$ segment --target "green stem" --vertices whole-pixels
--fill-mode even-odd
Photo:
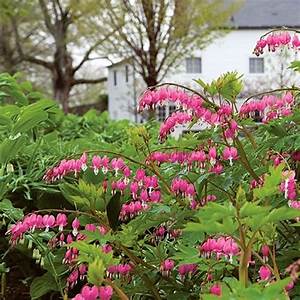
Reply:
[[[243,124],[241,127],[242,133],[243,131],[245,135],[248,139],[252,145],[255,150],[257,147],[257,145],[253,136],[246,128]]]
[[[273,248],[270,254],[271,254],[272,264],[273,262],[273,268],[274,274],[276,278],[276,280],[280,281],[278,280],[280,280],[280,276],[278,268],[276,261],[275,254],[275,244],[273,244]]]
[[[59,289],[61,295],[64,300],[64,298],[65,294],[62,288],[61,283],[59,277],[57,273],[51,257],[49,255],[49,251],[45,251],[45,254],[48,260],[53,272],[55,281],[57,286]],[[39,241],[39,240],[34,238],[34,236],[30,234],[30,235],[37,245],[39,245],[42,250],[44,251],[44,247],[43,246]]]
[[[279,28],[275,28],[271,30],[270,30],[266,33],[261,36],[260,38],[262,38],[268,35],[273,32],[281,31],[285,30],[283,31],[291,31],[296,33],[300,33],[300,31],[290,27],[283,26]]]
[[[248,265],[251,252],[251,247],[245,247],[247,248],[243,250],[242,248],[240,257],[239,274],[239,280],[244,287],[247,287],[248,283]]]
[[[78,211],[76,210],[60,209],[42,209],[34,211],[35,213],[52,212],[68,213],[72,213],[78,215],[85,215],[92,218],[97,219],[99,222],[99,218],[96,216],[90,213]]]
[[[109,285],[111,285],[111,286],[116,292],[119,298],[119,299],[124,300],[129,300],[128,296],[111,280],[109,279],[104,279],[104,282]]]
[[[232,195],[227,191],[225,190],[221,187],[214,183],[214,182],[207,179],[206,179],[209,184],[210,184],[220,191],[226,194],[229,198],[232,203],[234,203],[233,195]]]
[[[126,159],[131,162],[147,168],[147,166],[146,164],[139,161],[135,160],[128,156],[121,153],[116,152],[107,150],[101,150],[97,149],[99,150],[93,150],[83,151],[86,153],[97,153],[112,154],[117,156],[122,157],[125,159]],[[76,153],[70,156],[71,158],[76,157],[82,154],[83,153]],[[56,161],[55,165],[57,163]]]
[[[172,193],[171,189],[167,182],[157,169],[155,165],[154,165],[152,161],[151,164],[151,168],[149,168],[149,165],[148,168],[149,169],[159,178],[164,185],[166,189],[169,194],[173,194]]]
[[[245,168],[253,178],[257,181],[259,181],[259,177],[258,176],[254,171],[251,166],[249,162],[242,144],[238,138],[237,136],[235,139],[235,143],[239,151],[240,156],[240,160],[244,166]]]
[[[137,267],[136,269],[138,271],[136,271],[141,277],[145,284],[152,292],[155,299],[160,300],[161,298],[159,292],[155,286],[155,285],[151,280],[143,271],[139,271]],[[135,265],[137,265],[141,264],[149,268],[149,265],[145,263],[142,259],[134,255],[126,246],[119,244],[119,246],[130,259]],[[151,266],[150,264],[150,269],[155,269]]]
[[[1,298],[5,299],[6,297],[6,275],[7,274],[3,273],[1,275]]]
[[[294,87],[290,87],[292,88],[281,88],[275,89],[268,91],[263,92],[255,94],[252,95],[245,99],[244,103],[245,103],[251,99],[254,98],[266,95],[267,94],[276,93],[274,92],[289,91],[300,91],[300,88]]]
[[[167,85],[170,86],[174,86],[179,87],[183,89],[187,90],[199,96],[207,103],[212,107],[215,109],[219,106],[209,100],[207,97],[193,89],[180,84],[167,82],[166,83],[162,83],[155,86],[152,86],[147,89],[149,89],[151,90],[159,87]]]

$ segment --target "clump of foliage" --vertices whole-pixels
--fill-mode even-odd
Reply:
[[[46,271],[32,281],[30,292],[32,299],[38,299],[48,293],[58,293],[61,298],[86,299],[136,298],[147,299],[284,299],[299,297],[299,230],[300,206],[298,185],[300,153],[299,125],[299,88],[293,87],[248,98],[238,110],[238,96],[242,89],[240,78],[236,73],[228,73],[209,84],[198,80],[203,92],[169,84],[147,89],[139,101],[139,110],[152,109],[166,101],[176,102],[178,109],[160,126],[158,143],[153,125],[136,126],[120,123],[106,123],[105,117],[97,124],[98,117],[92,111],[82,118],[68,117],[61,121],[52,102],[42,100],[11,111],[15,114],[4,114],[3,127],[6,138],[0,150],[7,155],[1,158],[3,179],[1,210],[9,224],[7,232],[11,245],[23,251],[27,248],[35,261]],[[23,170],[18,160],[27,149],[37,149],[30,154],[34,157],[28,165],[43,172],[31,188],[61,196],[55,208],[49,199],[25,215],[8,196],[14,194],[8,187],[16,176],[16,168]],[[188,134],[175,142],[169,136],[176,126],[188,123],[191,128],[198,123],[206,126],[201,132]],[[39,116],[17,125],[29,109],[37,110]],[[52,134],[51,146],[44,148],[44,138]],[[17,143],[19,152],[13,152],[12,143]],[[59,147],[64,147],[68,153],[63,157]],[[67,134],[74,129],[75,140]]]

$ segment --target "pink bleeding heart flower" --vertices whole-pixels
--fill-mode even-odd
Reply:
[[[102,162],[101,157],[97,156],[93,156],[92,161],[92,167],[94,171],[94,174],[97,175],[100,169],[102,164],[100,163]]]
[[[103,252],[106,253],[110,253],[113,249],[111,248],[113,247],[108,244],[106,244],[101,247]]]
[[[72,288],[73,287],[75,286],[77,282],[79,277],[79,273],[77,269],[75,269],[75,270],[71,272],[67,279],[67,285]]]
[[[79,274],[80,279],[83,280],[86,275],[88,270],[87,265],[83,264],[80,264],[78,268]]]
[[[59,213],[56,217],[56,225],[59,226],[59,231],[62,231],[63,229],[67,224],[67,216],[65,214]]]
[[[147,190],[142,190],[140,194],[140,199],[142,202],[146,202],[150,199],[149,198]]]
[[[223,151],[223,158],[224,160],[228,160],[230,161],[230,165],[232,166],[232,162],[233,160],[237,160],[238,158],[238,152],[236,148],[234,147],[225,147],[225,149]]]
[[[68,233],[67,238],[66,240],[67,244],[71,244],[73,242],[73,238],[71,234],[69,234]]]
[[[108,157],[106,156],[105,155],[102,159],[101,163],[102,165],[102,173],[105,174],[108,172],[109,168],[109,163],[110,161]]]
[[[287,177],[284,182],[281,183],[280,188],[281,191],[284,192],[284,196],[286,199],[293,200],[297,197],[297,193],[296,190],[297,190],[296,186],[295,171],[287,171],[283,172],[283,175]]]
[[[259,270],[260,281],[261,280],[266,281],[270,279],[272,274],[270,269],[268,268],[270,267],[265,266],[261,266]]]
[[[144,181],[144,179],[146,175],[145,170],[141,169],[138,169],[136,172],[135,179],[138,183],[139,186],[142,186]]]
[[[87,224],[86,223],[85,228],[86,231],[95,232],[97,228],[96,225],[92,224]]]
[[[262,245],[261,249],[262,257],[263,255],[263,259],[266,263],[268,261],[268,257],[270,253],[270,249],[268,245]]]
[[[174,261],[170,259],[167,259],[165,260],[161,263],[160,270],[163,276],[169,276],[172,270],[174,269],[175,263]]]
[[[215,147],[211,147],[213,148],[210,148],[208,154],[209,160],[211,165],[214,166],[216,162],[217,154],[216,148]]]
[[[285,290],[288,291],[289,291],[294,288],[295,283],[293,282],[295,281],[291,280],[288,285],[285,286]]]
[[[72,232],[75,237],[78,233],[78,230],[80,226],[80,223],[78,219],[76,218],[75,218],[72,223],[73,232],[72,230]]]
[[[96,300],[99,294],[98,289],[96,286],[90,287],[86,285],[86,286],[83,287],[81,291],[81,294],[85,300]]]
[[[210,170],[210,172],[218,175],[222,173],[224,168],[223,169],[223,165],[221,163],[217,163],[211,168],[210,168],[209,172]]]
[[[108,232],[107,228],[105,228],[105,227],[101,225],[101,226],[98,227],[100,234],[103,235],[107,234]]]
[[[137,182],[132,182],[130,185],[130,191],[133,198],[135,200],[137,196],[137,194],[139,187]]]
[[[221,296],[222,294],[222,289],[220,284],[217,283],[213,285],[210,289],[210,293],[217,296]]]
[[[114,158],[113,160],[112,158],[111,165],[112,168],[115,172],[115,177],[116,175],[117,177],[119,169],[120,170],[124,170],[122,169],[126,166],[124,162],[121,158]]]
[[[156,203],[160,202],[161,198],[161,194],[160,191],[153,191],[150,195],[150,201]]]
[[[113,290],[111,286],[103,286],[99,288],[99,294],[100,300],[110,300],[113,294]]]
[[[77,294],[74,298],[71,299],[73,300],[85,300],[85,299],[81,294]]]
[[[87,156],[85,152],[84,152],[80,158],[79,160],[81,164],[81,168],[84,172],[87,168],[87,163],[86,165],[87,161]]]
[[[55,217],[52,215],[44,215],[43,218],[43,224],[45,227],[45,231],[48,231],[50,227],[54,226],[55,224]]]

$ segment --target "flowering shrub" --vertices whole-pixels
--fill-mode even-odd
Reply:
[[[299,178],[300,144],[299,132],[300,126],[299,91],[298,87],[286,88],[273,95],[271,91],[263,95],[248,98],[238,111],[237,99],[243,85],[236,73],[227,73],[209,85],[199,80],[203,93],[175,84],[163,84],[145,91],[139,102],[139,110],[152,109],[170,100],[176,104],[178,110],[160,125],[159,138],[166,146],[156,144],[144,126],[131,130],[131,139],[123,153],[113,149],[86,150],[81,156],[65,158],[47,170],[43,178],[48,185],[58,185],[65,198],[72,205],[72,209],[47,209],[31,212],[9,227],[7,234],[13,246],[27,245],[32,252],[32,258],[48,272],[34,280],[31,287],[31,294],[34,299],[51,290],[58,291],[64,299],[102,299],[138,297],[153,299],[246,299],[286,299],[290,296],[299,296],[298,278],[300,265],[299,259],[299,229],[300,209],[299,188],[297,182]],[[177,142],[168,139],[175,126],[185,124],[190,127],[197,122],[205,123],[206,128]],[[266,44],[273,50],[292,43],[288,33],[284,32],[258,42],[254,52],[261,54]],[[252,120],[257,111],[263,122],[259,126]],[[299,47],[296,35],[292,41],[294,47]]]

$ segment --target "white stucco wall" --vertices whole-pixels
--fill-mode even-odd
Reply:
[[[135,107],[135,100],[137,96],[135,94],[135,88],[133,72],[133,67],[128,63],[120,63],[109,68],[108,74],[107,87],[109,100],[108,103],[108,107],[109,113],[111,118],[116,120],[123,119],[127,119],[135,122],[135,115],[134,111]],[[128,82],[126,82],[125,69],[126,64],[128,67]],[[117,81],[116,86],[114,83],[114,70],[117,75]]]
[[[176,74],[168,76],[164,81],[169,81],[169,80],[188,85],[198,86],[192,80],[200,78],[206,82],[210,82],[220,76],[220,75],[229,71],[236,71],[239,73],[244,75],[243,78],[246,81],[264,81],[269,79],[269,82],[275,84],[274,79],[279,76],[279,70],[275,71],[276,66],[279,60],[279,54],[266,52],[260,57],[264,57],[265,73],[249,73],[249,57],[256,57],[252,52],[257,40],[268,31],[266,30],[249,30],[233,30],[223,37],[216,39],[213,43],[209,45],[202,51],[196,51],[194,55],[202,58],[202,74],[189,74],[185,72],[185,65],[183,62],[182,66]],[[295,59],[293,51],[289,51],[291,61]]]
[[[196,74],[186,73],[186,65],[184,60],[179,68],[167,76],[163,82],[174,82],[193,87],[198,87],[192,80],[200,78],[206,82],[210,82],[218,77],[222,74],[229,71],[236,71],[241,74],[244,74],[243,79],[245,82],[247,91],[252,89],[256,90],[258,89],[267,90],[271,88],[276,88],[279,86],[280,76],[279,53],[266,53],[260,57],[264,57],[264,73],[249,74],[249,57],[256,57],[252,52],[256,42],[267,30],[250,30],[233,30],[226,35],[217,39],[203,50],[195,51],[193,57],[201,57],[202,61],[202,70],[201,74]],[[111,118],[116,119],[126,118],[134,121],[134,117],[133,110],[135,89],[137,97],[142,91],[144,85],[142,79],[137,75],[134,83],[132,66],[130,66],[130,74],[128,83],[125,82],[125,64],[118,64],[109,68],[108,77],[109,111]],[[290,78],[287,72],[284,77],[289,79],[288,85],[290,86],[295,83],[300,83],[299,76],[292,75]],[[113,86],[113,70],[117,71],[118,81],[117,86]],[[286,59],[292,61],[300,54],[296,54],[292,51],[289,51],[289,57]]]

